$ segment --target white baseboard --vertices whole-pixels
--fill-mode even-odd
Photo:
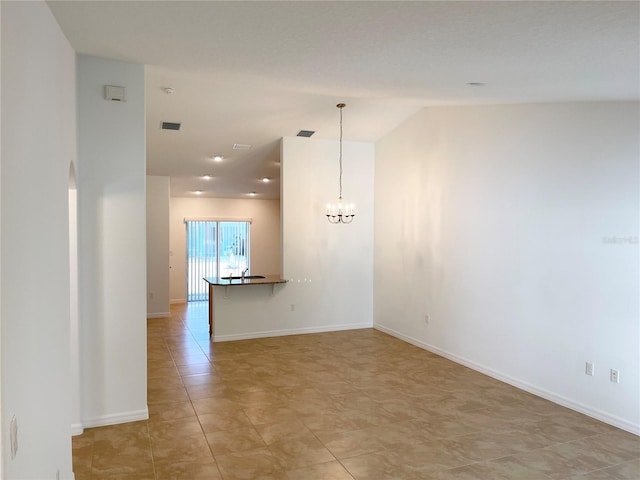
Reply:
[[[167,318],[171,316],[170,312],[161,312],[157,313],[148,313],[147,315],[147,319],[162,318]]]
[[[183,304],[187,303],[186,300],[187,299],[170,299],[170,304]]]
[[[73,423],[75,424],[71,424],[71,436],[75,436],[83,434],[84,430],[83,424],[79,423]]]
[[[374,324],[374,328],[421,348],[441,356],[450,360],[520,389],[545,399],[578,412],[634,434],[640,436],[640,424],[636,424],[562,396],[547,390],[509,376],[468,359],[426,343],[412,337],[406,335],[380,324]]]
[[[271,337],[293,335],[315,333],[320,333],[336,331],[361,329],[368,328],[372,328],[372,323],[358,323],[356,324],[346,324],[315,327],[310,327],[290,329],[265,331],[259,332],[252,332],[244,334],[216,335],[214,333],[214,342],[221,342]]]
[[[104,415],[83,420],[82,427],[84,428],[88,428],[113,425],[144,420],[148,420],[149,416],[148,408],[143,408],[145,409],[135,411]]]

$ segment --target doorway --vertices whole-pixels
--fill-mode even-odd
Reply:
[[[206,277],[240,276],[242,272],[250,268],[250,221],[198,220],[186,220],[187,236],[187,301],[199,301],[208,300],[208,286],[202,279]]]

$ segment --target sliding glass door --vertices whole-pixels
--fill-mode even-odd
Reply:
[[[249,268],[250,248],[249,221],[186,220],[187,234],[187,301],[199,301],[208,299],[208,285],[203,281],[203,277],[240,276],[244,270]]]

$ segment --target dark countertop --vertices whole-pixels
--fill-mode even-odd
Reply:
[[[269,285],[286,283],[289,280],[283,279],[277,275],[269,275],[262,278],[251,278],[253,275],[248,275],[243,281],[239,278],[230,280],[223,277],[207,277],[202,279],[211,285],[222,286],[231,286],[254,285]]]

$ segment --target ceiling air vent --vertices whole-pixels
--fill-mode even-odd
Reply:
[[[181,126],[181,123],[170,122],[166,122],[162,121],[161,128],[165,130],[176,130],[174,131],[180,130]]]
[[[233,145],[233,150],[249,150],[252,146],[253,145],[247,144],[239,144],[237,143]]]
[[[315,132],[316,131],[304,130],[300,130],[297,134],[298,137],[304,137],[308,138],[312,136]]]

